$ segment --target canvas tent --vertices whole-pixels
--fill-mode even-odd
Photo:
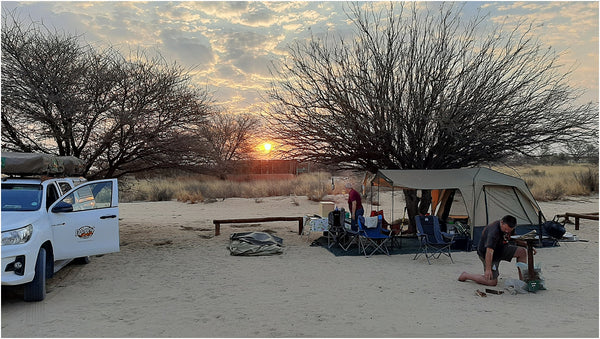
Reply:
[[[398,189],[435,190],[432,213],[445,220],[448,215],[456,190],[460,191],[466,208],[471,235],[471,239],[475,239],[473,234],[480,232],[485,225],[508,214],[516,217],[518,226],[527,225],[527,226],[538,225],[543,218],[538,204],[523,180],[485,168],[463,168],[459,169],[423,170],[379,170],[371,182],[371,186],[385,186]]]

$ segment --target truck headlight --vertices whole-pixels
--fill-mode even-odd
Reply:
[[[31,238],[33,227],[31,224],[27,225],[27,226],[14,230],[2,232],[2,243],[1,241],[2,246],[7,245],[13,245],[25,243]]]

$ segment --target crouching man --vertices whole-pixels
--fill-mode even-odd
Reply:
[[[500,220],[491,223],[484,228],[478,246],[477,253],[484,266],[484,275],[463,272],[458,279],[460,281],[472,280],[480,284],[490,286],[496,286],[499,273],[498,267],[501,260],[510,262],[513,258],[517,258],[517,262],[527,263],[527,251],[525,247],[509,245],[508,241],[516,226],[516,218],[510,215],[506,215]],[[521,272],[519,270],[519,279],[522,280]]]

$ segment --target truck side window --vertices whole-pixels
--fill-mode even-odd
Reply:
[[[78,211],[111,207],[112,205],[112,184],[109,182],[104,182],[102,183],[91,184],[80,187],[64,198],[63,201],[72,205],[73,207],[73,211]]]
[[[60,182],[58,183],[63,194],[67,193],[72,187],[69,182]]]
[[[52,203],[54,203],[59,197],[60,196],[55,185],[50,183],[47,187],[46,204],[46,209],[48,209]]]

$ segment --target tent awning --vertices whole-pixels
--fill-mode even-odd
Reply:
[[[372,182],[376,186],[383,186],[407,189],[446,189],[466,187],[472,187],[476,179],[492,183],[512,186],[520,182],[524,184],[521,179],[513,177],[485,168],[463,168],[461,169],[418,170],[379,170]]]

